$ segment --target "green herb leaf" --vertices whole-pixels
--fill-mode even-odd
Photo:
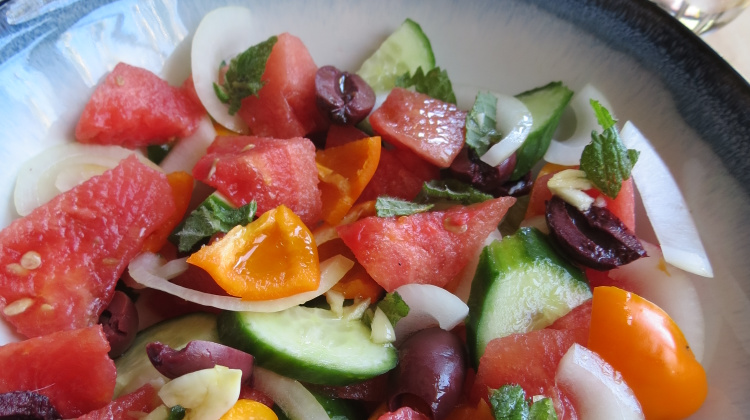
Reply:
[[[471,148],[480,156],[484,155],[491,146],[502,139],[502,135],[496,129],[497,98],[494,94],[487,92],[479,92],[476,97],[474,104],[466,117],[466,145]]]
[[[399,320],[408,315],[410,308],[397,292],[393,292],[391,293],[387,293],[383,299],[377,303],[377,307],[381,309],[387,317],[391,324],[394,327]]]
[[[186,409],[183,407],[179,405],[174,405],[176,406],[170,407],[169,412],[167,419],[168,420],[183,420],[186,415]]]
[[[252,95],[256,95],[265,83],[260,79],[265,70],[266,63],[273,47],[277,41],[277,37],[273,36],[264,41],[251,47],[231,60],[227,71],[225,75],[225,81],[223,85],[214,84],[214,89],[220,101],[229,104],[229,114],[234,115],[240,108],[242,99]]]
[[[527,420],[529,417],[529,406],[525,398],[525,391],[518,385],[505,385],[499,389],[490,391],[489,400],[494,416],[496,420]]]
[[[434,67],[425,74],[420,65],[411,77],[408,71],[397,78],[395,82],[396,87],[408,88],[414,87],[417,92],[425,94],[433,98],[449,103],[456,104],[456,97],[452,88],[452,84],[446,71],[442,70],[438,67]]]
[[[608,110],[597,101],[591,100],[591,105],[603,130],[601,134],[592,131],[592,142],[585,147],[582,153],[580,167],[595,186],[599,190],[607,196],[613,199],[618,195],[623,181],[630,178],[631,171],[638,158],[639,152],[635,150],[626,148],[619,136],[614,120]]]
[[[160,164],[170,151],[172,146],[169,144],[156,144],[154,145],[149,145],[146,150],[148,159],[156,164]]]
[[[533,403],[530,408],[529,415],[529,420],[558,420],[554,407],[552,400],[549,398],[543,398]]]
[[[491,195],[480,191],[469,184],[464,183],[455,179],[447,179],[443,180],[432,180],[424,183],[421,191],[415,201],[422,203],[428,203],[434,201],[435,199],[452,201],[467,205],[483,202],[495,198]]]
[[[240,224],[244,225],[252,221],[257,210],[257,205],[254,201],[239,208],[235,208],[215,192],[207,198],[200,206],[190,213],[186,220],[177,227],[170,237],[178,246],[179,252],[189,252],[195,245],[217,233],[221,232],[225,233]]]
[[[406,216],[427,211],[431,209],[434,205],[430,204],[423,204],[415,203],[391,197],[382,196],[377,198],[375,203],[376,213],[378,217]]]

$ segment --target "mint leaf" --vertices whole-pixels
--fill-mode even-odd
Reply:
[[[390,197],[382,196],[377,198],[375,203],[376,213],[378,217],[406,216],[427,211],[431,209],[434,205],[430,204],[420,204]]]
[[[387,317],[391,324],[394,327],[399,320],[408,315],[410,308],[396,291],[391,293],[387,293],[383,299],[377,303],[377,307],[381,309]]]
[[[527,420],[529,417],[529,406],[525,399],[525,391],[518,385],[505,385],[499,389],[490,391],[489,401],[496,420]]]
[[[167,419],[168,420],[183,420],[186,415],[186,409],[180,405],[176,405],[172,407],[170,407],[169,412]]]
[[[552,400],[549,398],[544,398],[533,403],[530,408],[529,415],[529,420],[558,420],[554,407]]]
[[[489,200],[495,198],[491,195],[480,191],[469,184],[464,183],[455,179],[447,179],[443,180],[432,180],[424,183],[423,187],[416,200],[417,201],[423,203],[431,202],[435,199],[440,199],[458,202],[464,205],[468,205]]]
[[[167,155],[171,149],[171,144],[155,144],[147,146],[146,150],[147,158],[156,164],[160,164]]]
[[[446,71],[436,67],[430,70],[425,75],[421,66],[410,76],[408,71],[396,79],[395,86],[405,88],[414,87],[417,92],[425,94],[433,98],[449,103],[456,104],[456,99],[451,82]]]
[[[466,145],[474,150],[478,156],[484,155],[491,146],[502,139],[502,134],[496,131],[497,97],[491,93],[487,92],[479,92],[476,97],[474,104],[466,117]]]
[[[260,79],[265,70],[266,63],[273,47],[277,41],[277,37],[273,36],[264,41],[251,47],[231,60],[227,71],[225,75],[225,81],[223,85],[214,84],[214,89],[221,102],[229,104],[229,114],[234,115],[239,109],[241,105],[242,99],[252,95],[256,95],[265,83]]]
[[[225,233],[240,224],[244,225],[252,221],[257,210],[255,201],[239,208],[234,207],[216,193],[210,196],[194,210],[188,216],[175,230],[170,237],[172,241],[177,243],[180,252],[188,252],[199,242],[219,232]]]
[[[582,153],[580,169],[584,171],[595,187],[607,196],[613,199],[618,195],[623,181],[629,178],[632,169],[638,158],[639,152],[635,150],[626,148],[619,136],[614,120],[608,110],[597,101],[591,100],[590,102],[599,123],[603,129],[602,133],[592,132],[592,142],[585,147]]]

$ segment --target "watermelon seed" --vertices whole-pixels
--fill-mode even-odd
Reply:
[[[28,274],[28,270],[17,263],[11,263],[6,266],[6,269],[9,273],[20,276],[24,276]]]
[[[450,217],[446,217],[443,222],[443,227],[448,231],[458,234],[465,233],[468,229],[468,225],[465,223],[455,223],[458,222]]]
[[[4,315],[8,316],[12,316],[20,314],[26,311],[35,301],[31,298],[22,298],[13,302],[5,307],[3,311]]]
[[[242,148],[241,152],[245,152],[250,150],[256,147],[256,145],[254,144],[249,144]]]
[[[119,260],[115,258],[105,258],[101,260],[104,265],[117,265],[119,262]],[[141,236],[143,236],[142,234]]]
[[[42,261],[41,256],[38,252],[34,251],[29,251],[22,256],[20,263],[21,266],[26,269],[31,270],[35,269],[41,266]]]

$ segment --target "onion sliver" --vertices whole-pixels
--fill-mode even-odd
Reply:
[[[303,386],[300,382],[277,374],[269,370],[254,365],[253,372],[253,387],[270,397],[282,410],[289,418],[293,418],[315,420],[331,420],[326,411],[311,392]]]
[[[440,287],[428,284],[407,284],[399,287],[395,290],[409,307],[408,315],[397,322],[395,328],[397,343],[401,343],[416,331],[437,325],[444,330],[450,330],[463,321],[468,314],[469,308],[462,300],[450,292]]]
[[[65,143],[47,149],[24,163],[19,171],[14,193],[14,201],[17,213],[22,216],[28,215],[35,208],[47,202],[57,195],[70,189],[94,176],[98,175],[118,165],[120,161],[135,153],[141,161],[155,168],[159,168],[138,152],[118,146],[95,145],[76,143]]]
[[[145,286],[177,296],[188,301],[225,310],[236,311],[267,312],[275,312],[299,305],[323,294],[336,284],[351,268],[354,263],[346,257],[339,255],[330,258],[320,263],[321,279],[318,289],[283,298],[263,301],[249,301],[234,297],[210,294],[183,287],[168,281],[168,279],[159,275],[163,270],[160,257],[152,253],[144,252],[131,261],[128,268],[131,277],[137,282]]]
[[[611,105],[601,92],[592,85],[588,84],[574,95],[567,109],[572,112],[573,117],[567,112],[563,114],[558,132],[563,131],[565,126],[575,124],[575,128],[570,136],[565,139],[553,139],[544,156],[545,161],[552,163],[569,166],[578,165],[584,147],[591,142],[591,132],[601,130],[590,103],[591,99],[597,100],[602,106],[612,111]]]
[[[528,136],[533,124],[533,119],[531,113],[524,103],[514,97],[507,95],[493,94],[497,97],[496,128],[505,135],[500,141],[492,146],[485,154],[480,157],[482,161],[493,167],[498,165],[504,161],[514,153],[517,149],[521,147]]]
[[[666,261],[678,268],[705,277],[713,277],[713,271],[694,222],[683,197],[670,171],[650,143],[631,122],[626,122],[621,132],[621,137],[626,146],[640,151],[638,160],[632,171],[632,176],[643,202],[645,209]]]
[[[254,38],[248,35],[255,24],[251,13],[248,9],[243,7],[230,6],[215,9],[203,17],[194,35],[191,48],[191,65],[195,89],[200,100],[210,115],[219,123],[228,129],[240,133],[247,132],[247,126],[237,113],[233,116],[228,113],[228,106],[220,101],[215,92],[213,84],[218,81],[220,67],[222,62],[227,62],[253,45]]]
[[[633,392],[623,379],[620,373],[616,371],[596,353],[576,343],[571,346],[559,363],[555,377],[556,384],[574,400],[578,415],[581,420],[597,420],[601,419],[622,420],[641,420],[645,418],[640,405]]]
[[[471,288],[481,253],[484,247],[491,244],[494,240],[502,240],[502,235],[498,229],[492,231],[484,241],[482,246],[457,276],[459,279],[454,294],[465,303],[467,302],[470,294]]]
[[[191,136],[178,140],[163,160],[160,165],[164,172],[169,173],[179,171],[184,171],[191,174],[193,168],[200,158],[206,154],[207,149],[215,139],[217,135],[210,117],[204,116],[199,124],[197,129]]]

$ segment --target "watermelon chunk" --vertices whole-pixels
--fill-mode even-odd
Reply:
[[[91,179],[58,196],[21,219],[16,220],[0,232],[0,278],[0,308],[6,320],[17,328],[18,332],[28,337],[40,336],[61,330],[77,329],[96,324],[101,313],[109,303],[116,283],[131,259],[140,251],[146,237],[169,218],[175,209],[170,185],[163,174],[144,165],[133,155],[123,161],[115,168]]]
[[[299,38],[287,33],[281,33],[266,62],[266,67],[261,79],[266,83],[257,94],[244,98],[238,114],[245,122],[253,135],[266,137],[285,138],[304,136],[312,132],[323,131],[328,127],[328,121],[318,110],[315,97],[315,75],[318,69],[304,44]]]
[[[205,111],[201,105],[194,102],[184,88],[173,87],[150,71],[120,62],[98,87],[85,107],[76,127],[75,134],[77,140],[82,143],[106,144],[134,148],[151,144],[164,144],[174,139],[187,137],[195,131]]]
[[[321,193],[318,187],[318,173],[315,161],[315,147],[310,140],[301,137],[286,139],[281,139],[247,136],[219,136],[209,148],[206,155],[193,167],[193,174],[195,178],[215,188],[235,206],[241,206],[256,200],[259,214],[283,204],[290,208],[307,226],[312,226],[321,219],[322,211]]]
[[[497,226],[515,199],[511,197],[502,197],[469,206],[457,206],[444,211],[421,213],[395,218],[368,217],[350,224],[337,227],[337,233],[376,282],[389,292],[402,285],[411,283],[430,284],[443,287],[469,262],[482,245],[484,240]]]
[[[0,393],[15,391],[34,391],[47,396],[63,418],[73,418],[105,406],[109,403],[113,395],[116,377],[115,365],[108,355],[110,347],[101,327],[98,325],[82,329],[53,333],[45,336],[5,345],[0,348]]]
[[[401,88],[394,88],[388,96],[386,100],[369,118],[372,128],[386,140],[397,147],[410,149],[427,161],[439,167],[447,168],[459,153],[464,143],[466,112],[459,110],[455,105],[432,98],[427,95]]]
[[[375,173],[358,200],[358,202],[373,200],[380,196],[387,196],[412,201],[422,189],[424,183],[440,177],[440,169],[408,150],[389,150],[382,147],[379,163]]]
[[[131,393],[121,396],[104,407],[81,416],[76,420],[134,420],[135,418],[131,413],[149,413],[161,405],[161,400],[158,395],[158,390],[151,385],[147,383]]]

